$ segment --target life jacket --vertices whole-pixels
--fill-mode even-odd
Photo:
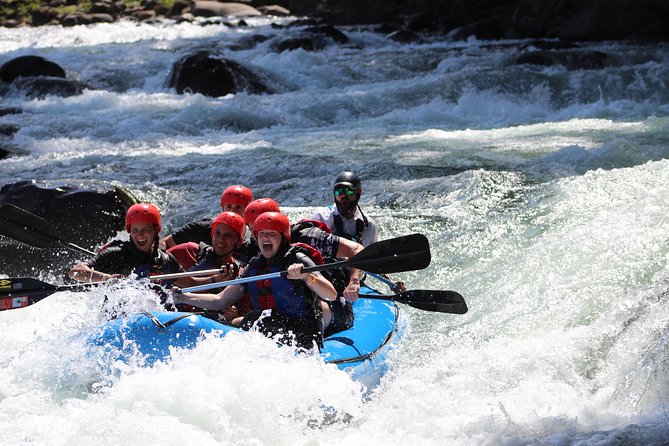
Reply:
[[[333,218],[335,229],[335,234],[341,237],[343,237],[361,244],[362,238],[362,234],[365,229],[369,224],[367,219],[363,214],[363,219],[355,218],[356,230],[355,234],[350,234],[345,231],[344,226],[343,220],[342,216],[338,213],[333,214]]]
[[[340,296],[348,285],[350,278],[350,271],[344,268],[338,268],[321,272],[333,285]],[[330,227],[325,223],[319,220],[303,219],[291,225],[291,240],[297,239],[301,230],[308,228],[316,227],[328,233],[332,234]],[[333,257],[324,255],[320,251],[308,244],[298,242],[293,244],[304,246],[309,249],[316,264],[332,263],[338,260]]]
[[[167,252],[173,255],[177,260],[184,270],[188,270],[198,263],[198,259],[200,247],[197,243],[193,242],[187,242],[185,243],[179,244],[168,249]]]
[[[302,229],[306,227],[317,227],[329,233],[333,233],[331,229],[325,222],[319,220],[309,219],[303,219],[291,225],[291,234]]]
[[[291,318],[315,318],[320,320],[322,315],[317,302],[317,297],[306,285],[302,280],[291,280],[284,277],[269,279],[259,280],[246,284],[251,298],[251,303],[254,310],[271,309]],[[300,255],[310,257],[316,264],[318,260],[314,258],[320,256],[317,250],[307,245],[297,243],[290,246],[279,259],[271,259],[269,263],[263,256],[257,256],[248,264],[245,272],[249,277],[264,274],[285,271],[292,263],[300,263]]]

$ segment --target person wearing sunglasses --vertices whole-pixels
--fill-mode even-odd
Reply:
[[[362,193],[361,182],[359,176],[349,171],[343,171],[335,178],[333,186],[334,204],[315,213],[310,219],[321,221],[328,225],[334,234],[357,242],[366,247],[378,240],[378,230],[374,221],[363,213],[359,205],[360,197]]]
[[[374,221],[363,213],[359,205],[359,200],[362,193],[361,181],[359,176],[350,171],[343,171],[335,178],[333,186],[334,204],[318,211],[310,218],[327,224],[334,235],[354,241],[365,247],[377,241],[379,236],[379,232]],[[406,291],[404,281],[396,281],[387,275],[381,275],[395,283],[394,291]]]

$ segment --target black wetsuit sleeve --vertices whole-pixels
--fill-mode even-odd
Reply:
[[[203,242],[209,245],[212,243],[211,236],[211,227],[212,219],[202,219],[204,220],[194,221],[187,224],[181,228],[175,231],[172,235],[175,244],[179,244],[189,242],[199,243]]]
[[[93,258],[85,262],[85,264],[96,271],[99,271],[108,274],[120,274],[127,275],[132,271],[133,265],[129,262],[126,254],[120,246],[108,247]]]
[[[296,253],[295,259],[298,263],[302,263],[305,267],[309,267],[316,266],[315,262],[314,261],[311,257],[306,254],[298,252],[299,253]]]

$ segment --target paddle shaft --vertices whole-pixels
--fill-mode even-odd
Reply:
[[[349,259],[302,268],[303,273],[325,271],[345,267],[355,267],[366,271],[370,270],[377,273],[388,273],[426,268],[431,261],[428,240],[421,234],[412,234],[410,235],[376,242],[365,248]],[[287,276],[287,271],[282,271],[207,284],[184,288],[181,292],[196,292],[219,288],[226,286],[277,278]]]
[[[224,272],[220,269],[214,269],[194,271],[188,271],[180,273],[176,273],[157,275],[147,277],[151,280],[160,280],[167,279],[167,280],[183,278],[184,277],[188,277],[209,276],[217,274]]]
[[[366,272],[366,274],[380,281],[388,286],[391,290],[391,291],[398,292],[400,291],[399,287],[396,283],[384,276],[383,275],[369,272]]]

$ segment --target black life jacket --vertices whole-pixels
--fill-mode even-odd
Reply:
[[[356,207],[360,212],[362,219],[358,218],[355,219],[356,227],[356,234],[349,234],[345,231],[342,217],[340,213],[333,214],[333,218],[335,227],[335,234],[357,242],[362,244],[362,234],[365,229],[369,226],[369,221],[362,211],[361,207],[356,203]],[[338,212],[340,210],[337,208]]]
[[[337,268],[330,270],[321,272],[333,285],[340,296],[348,285],[350,278],[350,271],[345,268]],[[295,240],[300,231],[306,228],[316,227],[328,233],[332,234],[330,227],[324,222],[317,220],[303,219],[291,225],[291,239]],[[307,244],[301,243],[295,243],[309,248],[318,255],[320,261],[314,258],[316,264],[332,263],[338,260],[332,256],[328,256],[319,251],[315,248]]]

